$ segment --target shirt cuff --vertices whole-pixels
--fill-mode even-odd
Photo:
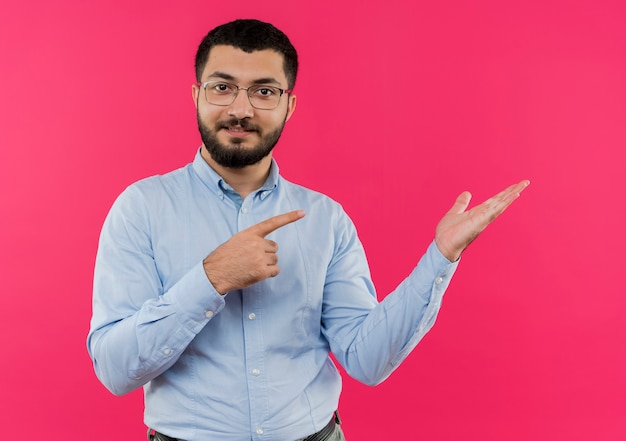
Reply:
[[[175,305],[182,324],[193,331],[194,333],[198,333],[205,325],[211,319],[223,309],[225,305],[225,298],[217,292],[209,280],[205,273],[203,263],[199,262],[166,294],[170,297],[170,301]]]

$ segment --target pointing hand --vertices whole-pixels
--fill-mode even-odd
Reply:
[[[301,209],[272,217],[237,233],[224,243],[215,249],[203,262],[206,275],[218,293],[223,295],[232,290],[245,288],[268,278],[277,276],[279,272],[277,251],[279,245],[272,240],[264,239],[268,234],[286,225],[301,219],[306,214]]]

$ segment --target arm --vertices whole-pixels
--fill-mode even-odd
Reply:
[[[480,232],[512,203],[529,183],[523,181],[510,187],[472,210],[466,211],[470,195],[466,192],[461,195],[437,227],[435,240],[409,276],[379,304],[364,297],[361,292],[369,291],[373,299],[375,295],[369,277],[364,254],[353,227],[348,221],[344,227],[340,227],[344,233],[328,274],[323,313],[324,332],[337,359],[351,376],[364,383],[372,385],[379,383],[393,372],[433,325],[445,291],[457,266],[461,253],[477,236]]]
[[[201,262],[189,269],[187,273],[171,286],[163,286],[153,252],[150,221],[143,196],[136,188],[130,187],[116,201],[105,221],[101,234],[94,276],[93,313],[88,341],[88,348],[97,375],[104,385],[115,394],[120,395],[136,389],[162,373],[173,364],[195,336],[224,305],[224,299],[213,288],[206,276]]]
[[[366,385],[377,385],[392,373],[433,326],[442,302],[443,296],[459,262],[449,262],[438,250],[434,241],[409,276],[405,279],[378,304],[370,278],[365,255],[351,223],[346,219],[346,226],[339,246],[327,273],[322,316],[323,331],[337,360],[352,377]]]

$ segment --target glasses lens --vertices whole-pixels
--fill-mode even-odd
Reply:
[[[253,86],[248,89],[248,95],[252,106],[258,109],[265,109],[270,110],[276,108],[278,105],[281,97],[282,91],[277,88],[269,86]]]
[[[233,85],[227,83],[219,82],[210,82],[206,84],[205,91],[207,102],[217,105],[230,105],[233,101],[237,91],[237,87]]]

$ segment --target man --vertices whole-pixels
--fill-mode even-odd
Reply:
[[[433,324],[443,296],[464,248],[529,185],[524,180],[467,212],[470,195],[464,192],[437,226],[435,239],[411,274],[379,304],[376,299],[366,259],[352,222],[337,203],[322,195],[282,179],[271,152],[297,104],[293,89],[297,73],[297,53],[286,36],[272,25],[254,20],[238,20],[213,29],[201,43],[196,58],[197,83],[192,86],[202,144],[193,162],[180,170],[136,182],[120,195],[104,223],[96,262],[94,286],[94,310],[87,344],[99,379],[115,394],[123,394],[143,386],[145,393],[145,419],[151,439],[217,440],[344,440],[336,413],[341,387],[341,378],[329,356],[329,350],[350,375],[367,384],[379,384],[399,365]]]

